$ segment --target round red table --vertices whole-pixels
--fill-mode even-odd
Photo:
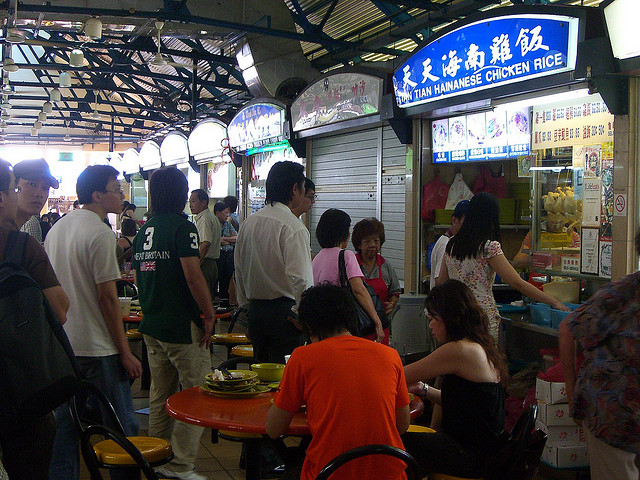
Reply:
[[[202,392],[198,386],[174,394],[167,400],[165,406],[168,413],[173,417],[184,422],[209,428],[248,433],[266,434],[266,418],[274,393],[270,392],[261,394],[255,397],[246,399],[226,398],[221,398]],[[246,455],[246,480],[260,480],[260,457],[261,439],[249,439],[245,441],[247,446]],[[300,436],[310,435],[305,412],[297,412],[294,417],[286,432],[287,435]],[[410,409],[412,419],[418,416],[424,411],[424,405],[421,399],[416,396],[411,400]]]

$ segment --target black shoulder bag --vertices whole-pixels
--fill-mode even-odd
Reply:
[[[375,332],[375,323],[370,317],[360,304],[351,289],[346,272],[345,257],[345,251],[343,248],[339,254],[338,264],[339,272],[340,286],[346,289],[353,299],[356,308],[358,319],[358,330],[357,335],[363,337],[371,334]],[[364,285],[372,299],[375,310],[382,323],[383,328],[389,327],[389,321],[384,310],[384,306],[381,300],[370,285],[363,281]]]

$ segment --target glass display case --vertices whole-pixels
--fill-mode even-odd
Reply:
[[[531,269],[539,274],[599,280],[611,278],[611,235],[613,216],[613,192],[612,188],[613,162],[603,158],[602,150],[592,151],[582,148],[580,152],[572,152],[570,160],[563,162],[557,159],[555,165],[546,165],[542,162],[532,169],[532,193]],[[583,160],[576,163],[576,158]]]

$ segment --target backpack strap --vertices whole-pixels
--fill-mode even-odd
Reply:
[[[26,245],[28,240],[29,234],[25,232],[21,232],[16,230],[11,230],[9,233],[5,250],[4,261],[7,262],[22,266],[24,262],[26,251]]]

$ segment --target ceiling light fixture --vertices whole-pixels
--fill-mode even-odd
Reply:
[[[66,72],[61,72],[59,76],[59,86],[64,88],[68,88],[72,85],[70,73]]]
[[[11,73],[16,72],[20,69],[19,68],[18,66],[11,57],[4,58],[3,69],[4,70]]]
[[[2,120],[1,122],[0,120],[0,129],[4,129],[8,127],[8,125],[6,121]]]
[[[4,110],[8,110],[13,106],[11,105],[13,104],[9,103],[8,98],[4,97],[1,104],[0,103],[0,108],[2,108]]]
[[[41,122],[45,122],[47,119],[47,115],[44,111],[40,111],[38,115],[38,120]]]
[[[55,89],[52,89],[49,95],[49,97],[51,102],[57,102],[61,100],[61,93],[59,89],[57,88],[53,88]]]
[[[71,141],[69,122],[65,122],[66,128],[66,133],[63,139],[63,140],[68,142]]]
[[[87,20],[84,27],[85,35],[94,40],[100,40],[102,36],[102,23],[97,17],[92,17]]]
[[[14,19],[12,28],[8,28],[5,39],[8,43],[15,44],[19,44],[24,42],[25,38],[25,32],[17,28],[18,20],[18,2],[16,0],[14,8]]]
[[[6,111],[3,111],[0,115],[0,120],[8,121],[11,117],[10,113]]]
[[[36,130],[40,130],[43,126],[42,122],[38,120],[36,120],[33,125],[33,126]]]
[[[34,137],[37,137],[38,135],[38,131],[34,126],[33,128],[32,126],[30,135]]]
[[[83,66],[84,64],[84,54],[82,50],[78,49],[73,49],[70,54],[69,64],[71,67],[78,68]]]
[[[152,60],[151,64],[155,66],[164,66],[168,64],[166,60],[161,53],[161,32],[164,26],[164,22],[160,21],[156,21],[155,26],[157,30],[157,52]]]
[[[53,104],[49,101],[45,101],[42,108],[43,108],[43,112],[46,114],[48,114],[52,113],[53,109]]]

